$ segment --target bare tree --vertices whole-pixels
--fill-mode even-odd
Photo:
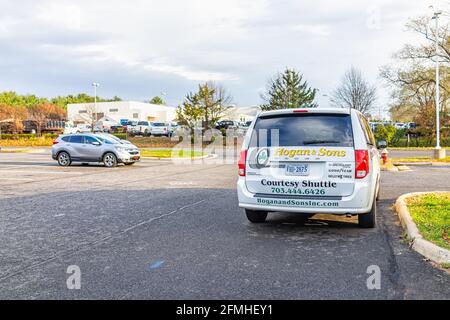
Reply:
[[[47,103],[42,103],[33,105],[29,108],[30,121],[31,119],[35,123],[38,135],[40,136],[43,128],[46,126],[47,121],[52,120],[62,120],[65,116],[65,112],[63,108],[53,104]]]
[[[232,98],[225,88],[212,82],[207,82],[198,86],[198,92],[194,93],[189,93],[186,97],[184,102],[177,110],[177,118],[180,123],[187,125],[191,127],[195,121],[202,121],[205,130],[209,129],[214,126],[219,119],[223,116],[230,107],[232,100]]]
[[[432,21],[430,16],[422,16],[411,20],[406,24],[407,30],[411,31],[421,36],[425,41],[415,45],[407,44],[399,52],[394,55],[394,57],[402,60],[408,60],[414,62],[420,62],[424,60],[432,63],[436,56],[435,46],[436,34],[438,39],[438,47],[437,58],[443,63],[450,63],[450,30],[449,32],[450,24],[447,22],[440,26],[439,30],[433,29],[429,27]]]
[[[430,110],[435,109],[435,70],[434,63],[437,58],[441,62],[440,69],[441,76],[440,87],[440,105],[442,109],[441,121],[448,124],[449,118],[447,110],[450,99],[450,25],[444,18],[438,30],[430,26],[432,17],[422,16],[408,22],[406,26],[408,30],[422,37],[422,41],[412,44],[407,44],[399,51],[394,54],[395,63],[380,68],[380,75],[385,81],[388,88],[392,91],[391,95],[392,99],[390,106],[391,117],[395,118],[399,115],[409,121],[414,121],[420,124],[420,129],[428,131],[424,135],[431,137],[435,134],[434,128],[435,116]],[[438,38],[438,51],[436,57],[435,44],[436,34]],[[446,131],[442,131],[443,137]]]
[[[210,113],[211,117],[211,125],[215,125],[231,106],[233,102],[233,99],[231,95],[222,85],[211,82],[208,84],[214,88],[213,100],[218,103],[212,108]]]
[[[0,103],[0,125],[1,129],[6,127],[8,131],[15,133],[20,133],[23,129],[23,121],[27,118],[28,114],[27,109],[23,106],[13,106],[5,104]]]
[[[363,77],[361,71],[353,67],[347,71],[342,79],[340,86],[332,93],[331,102],[334,106],[345,108],[353,108],[365,114],[371,111],[374,107],[377,98],[376,91],[376,87],[372,85],[366,80]]]

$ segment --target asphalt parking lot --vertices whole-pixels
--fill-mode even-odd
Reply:
[[[318,216],[303,222],[297,215],[271,214],[266,224],[251,225],[238,207],[235,186],[237,172],[236,165],[211,162],[201,164],[178,164],[167,161],[147,160],[130,167],[121,166],[111,169],[93,165],[59,168],[47,151],[33,154],[0,153],[0,298],[5,299],[86,299],[316,299],[450,299],[450,275],[426,261],[402,240],[402,231],[391,207],[397,196],[405,192],[432,190],[449,190],[450,167],[413,167],[411,172],[383,172],[377,230],[358,229],[355,218],[341,218]],[[82,274],[80,291],[66,288],[67,268],[70,264],[79,266]],[[381,289],[369,290],[366,285],[367,269],[372,264],[381,268]]]

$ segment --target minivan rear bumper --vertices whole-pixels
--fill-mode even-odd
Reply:
[[[249,192],[247,189],[244,178],[239,178],[237,185],[239,203],[239,207],[247,209],[274,212],[314,213],[333,214],[362,214],[370,211],[374,200],[375,188],[371,187],[369,179],[365,179],[360,181],[355,181],[355,187],[352,195],[341,197],[307,197],[303,198],[299,197],[284,198],[280,196],[273,197],[272,195],[259,195]]]

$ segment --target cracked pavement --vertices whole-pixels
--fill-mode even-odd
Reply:
[[[237,171],[235,164],[175,164],[169,161],[143,161],[134,166],[109,169],[94,165],[60,168],[46,153],[0,155],[0,298],[5,299],[450,299],[450,275],[429,263],[402,241],[402,231],[392,206],[398,196],[406,192],[449,189],[449,167],[413,167],[411,172],[382,172],[381,198],[378,204],[378,229],[358,229],[355,218],[319,215],[305,221],[295,214],[270,214],[267,223],[255,225],[248,222],[242,210],[238,208],[235,186]],[[81,290],[68,290],[66,286],[67,268],[72,264],[81,268]],[[377,264],[381,270],[381,290],[367,290],[367,268]]]

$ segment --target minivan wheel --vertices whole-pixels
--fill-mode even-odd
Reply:
[[[376,204],[376,200],[374,199],[372,207],[370,212],[363,214],[359,214],[358,217],[358,223],[359,227],[364,228],[374,228],[376,225],[376,210],[377,212]]]
[[[250,210],[246,209],[245,212],[248,220],[253,223],[262,223],[266,220],[268,213],[263,211],[258,211]]]
[[[106,153],[103,158],[104,165],[107,167],[113,167],[117,166],[117,158],[113,153],[109,152],[110,153]]]
[[[71,160],[70,155],[66,152],[60,152],[57,159],[60,166],[70,166],[71,162]]]

